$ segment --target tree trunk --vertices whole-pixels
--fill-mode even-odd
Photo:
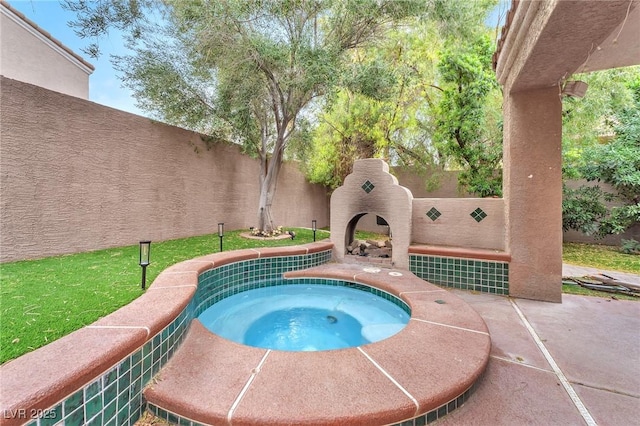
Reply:
[[[277,182],[283,159],[283,143],[275,143],[277,144],[270,162],[265,155],[261,160],[260,193],[258,211],[258,229],[263,231],[270,232],[276,227],[272,214],[272,203],[276,192]]]

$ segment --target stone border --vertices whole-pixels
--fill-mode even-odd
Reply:
[[[394,295],[409,305],[412,312],[411,320],[403,330],[385,340],[353,348],[314,352],[288,352],[245,346],[220,337],[208,331],[196,319],[180,350],[145,391],[145,397],[153,413],[176,424],[205,425],[305,424],[316,425],[425,424],[443,416],[460,406],[468,397],[488,362],[491,343],[487,328],[481,317],[461,299],[445,290],[425,282],[406,270],[394,270],[330,263],[318,267],[284,273],[286,279],[335,279],[367,285]]]
[[[109,410],[110,419],[117,419],[117,423],[134,422],[141,415],[143,376],[138,369],[144,370],[144,354],[149,355],[149,378],[160,370],[180,344],[188,328],[186,309],[196,293],[199,275],[209,269],[242,260],[267,257],[305,255],[333,249],[332,244],[328,240],[299,246],[249,249],[218,253],[181,262],[164,270],[144,294],[129,304],[89,325],[43,347],[0,366],[2,389],[0,396],[0,425],[20,425],[39,417],[44,421],[76,418],[81,423],[86,423]],[[123,373],[139,375],[139,380],[128,383]],[[105,403],[104,397],[115,392],[117,401]]]
[[[506,262],[511,262],[511,254],[506,252],[497,250],[478,249],[446,246],[426,245],[411,245],[408,250],[409,254],[451,257]]]
[[[253,235],[249,232],[242,232],[244,233],[240,233],[240,236],[244,238],[256,240],[279,240],[292,238],[289,234],[283,233],[275,237],[265,237]]]

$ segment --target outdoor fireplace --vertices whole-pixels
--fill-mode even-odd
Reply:
[[[412,209],[413,197],[408,189],[399,185],[397,179],[389,173],[389,165],[381,159],[365,159],[354,162],[352,173],[346,177],[343,185],[335,190],[331,198],[331,238],[334,245],[334,254],[337,261],[344,261],[349,247],[353,255],[356,225],[363,216],[369,213],[374,214],[383,219],[393,231],[393,239],[381,247],[372,247],[372,241],[368,248],[358,244],[358,252],[370,255],[374,253],[379,257],[390,256],[392,266],[408,269],[408,250],[411,239]]]

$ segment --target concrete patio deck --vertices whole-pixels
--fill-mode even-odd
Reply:
[[[509,298],[456,290],[452,291],[472,306],[484,319],[490,331],[492,346],[488,367],[474,395],[460,408],[434,423],[438,425],[576,425],[589,424],[619,426],[640,425],[640,302],[563,294],[563,303],[559,304]]]
[[[475,391],[462,407],[430,424],[439,425],[586,425],[617,426],[640,425],[640,319],[640,302],[564,294],[562,304],[525,300],[459,290],[448,290],[467,302],[484,320],[489,330],[492,342],[488,366]],[[564,276],[581,276],[604,272],[611,276],[631,282],[640,282],[640,276],[564,265]]]

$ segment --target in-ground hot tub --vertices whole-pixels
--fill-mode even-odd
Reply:
[[[198,318],[207,329],[220,336],[238,343],[261,348],[291,351],[311,351],[340,349],[359,346],[379,341],[394,335],[405,327],[410,317],[410,309],[405,303],[391,294],[366,286],[340,280],[317,279],[315,284],[309,284],[306,280],[294,279],[286,280],[278,279],[265,286],[242,292],[219,301],[203,312]]]
[[[464,403],[486,366],[489,357],[490,337],[482,318],[462,300],[445,290],[428,283],[403,270],[371,269],[356,265],[327,264],[315,268],[285,273],[285,279],[303,279],[311,283],[316,279],[339,280],[369,286],[396,296],[411,308],[411,318],[405,328],[384,340],[349,348],[311,352],[264,349],[237,343],[210,332],[198,320],[194,320],[182,346],[144,392],[152,412],[175,423],[253,425],[261,424],[342,425],[424,424],[444,415]]]

